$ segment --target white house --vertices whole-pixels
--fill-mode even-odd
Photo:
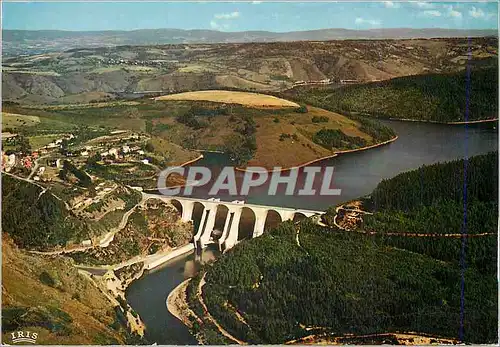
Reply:
[[[113,155],[115,158],[118,157],[118,150],[117,148],[113,148],[109,150],[109,155]]]

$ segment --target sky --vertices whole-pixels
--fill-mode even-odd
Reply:
[[[394,1],[366,2],[274,2],[268,1],[228,2],[216,1],[178,2],[46,2],[2,2],[2,29],[90,31],[101,30],[126,30],[167,28],[190,29],[207,29],[227,31],[261,30],[279,32],[333,28],[362,29],[381,28],[438,28],[461,29],[498,29],[498,2],[398,2]]]

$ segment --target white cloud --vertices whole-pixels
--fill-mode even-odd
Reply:
[[[473,6],[469,12],[469,15],[474,18],[483,18],[485,15],[484,11],[481,10],[483,9],[477,8]]]
[[[240,15],[240,13],[236,11],[235,12],[227,13],[223,13],[215,14],[214,17],[216,19],[234,19],[239,17]]]
[[[481,8],[477,8],[473,6],[472,7],[468,12],[470,16],[476,19],[481,19],[488,20],[495,17],[495,13],[485,13]]]
[[[462,17],[462,13],[453,9],[453,6],[449,5],[450,6],[446,5],[444,6],[447,10],[446,16],[453,17],[457,19],[461,19]]]
[[[230,25],[227,22],[227,20],[233,20],[240,17],[240,12],[236,11],[229,13],[222,13],[214,14],[213,18],[210,22],[210,27],[215,30],[219,30],[220,31],[229,29]]]
[[[427,2],[415,2],[414,5],[422,9],[431,9],[435,7],[435,5],[431,3]]]
[[[400,4],[396,2],[390,1],[384,1],[384,6],[387,8],[399,8],[400,6]]]
[[[359,17],[355,19],[355,24],[368,24],[372,26],[377,26],[381,25],[381,21],[380,20],[366,19]]]
[[[219,23],[214,20],[213,19],[210,23],[210,27],[215,30],[220,30],[218,31],[227,30],[229,28],[229,24],[225,23]]]
[[[261,1],[252,1],[252,4],[260,4],[263,2]]]
[[[427,11],[423,11],[423,15],[427,17],[437,17],[441,16],[441,12],[436,10],[425,10]]]

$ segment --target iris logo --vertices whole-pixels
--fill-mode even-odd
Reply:
[[[26,343],[35,344],[38,337],[38,333],[26,331],[17,331],[15,332],[11,332],[12,342],[13,344]]]

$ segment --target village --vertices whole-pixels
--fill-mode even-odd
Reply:
[[[145,151],[146,144],[149,137],[124,130],[113,131],[106,135],[94,138],[85,142],[79,141],[78,135],[72,133],[64,134],[48,144],[32,150],[22,142],[26,141],[21,134],[2,133],[3,148],[2,153],[2,170],[29,180],[44,182],[59,181],[59,172],[67,161],[77,167],[88,166],[89,163],[94,162],[104,165],[122,164],[130,162],[139,163],[146,165],[150,164],[150,158]]]
[[[159,168],[151,162],[154,155],[148,143],[149,136],[129,131],[118,130],[105,133],[92,134],[98,137],[89,136],[88,132],[82,133],[69,133],[61,134],[51,142],[33,150],[21,134],[2,134],[3,146],[1,161],[2,171],[6,174],[28,182],[47,190],[63,201],[70,210],[78,216],[87,220],[98,221],[107,216],[112,216],[111,212],[124,209],[127,204],[131,204],[130,186],[142,191],[141,184],[151,186],[155,181]],[[84,246],[91,243],[89,239]]]

